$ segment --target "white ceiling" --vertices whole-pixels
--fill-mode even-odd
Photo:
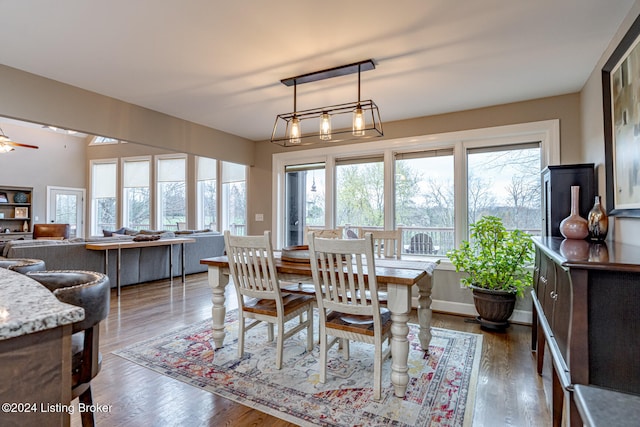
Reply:
[[[280,79],[373,58],[378,68],[362,73],[362,99],[373,99],[379,106],[383,122],[576,92],[581,89],[635,0],[380,0],[358,1],[245,0],[237,1],[191,0],[56,0],[0,0],[0,63],[254,140],[269,139],[276,114],[293,111],[293,88],[282,85]],[[357,97],[357,77],[353,75],[298,86],[298,110],[355,101]]]

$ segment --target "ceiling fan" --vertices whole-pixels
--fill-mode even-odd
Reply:
[[[21,147],[37,149],[39,148],[38,146],[20,143],[12,141],[9,137],[5,135],[1,127],[0,130],[0,153],[4,153],[12,151],[16,148],[13,147]]]

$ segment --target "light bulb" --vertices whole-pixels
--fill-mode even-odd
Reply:
[[[292,144],[296,144],[296,145],[301,143],[301,125],[299,119],[295,116],[294,116],[291,121],[291,125],[289,138],[289,142]]]
[[[323,112],[321,116],[320,123],[320,127],[319,136],[321,140],[331,140],[331,117],[327,112]]]
[[[359,103],[354,111],[353,118],[352,134],[355,136],[365,136],[365,120],[362,108]]]

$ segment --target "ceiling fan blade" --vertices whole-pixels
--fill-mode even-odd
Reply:
[[[12,141],[5,141],[4,144],[12,145],[12,146],[29,148],[38,149],[39,147],[34,145],[24,144]]]

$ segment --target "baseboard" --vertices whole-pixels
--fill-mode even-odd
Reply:
[[[475,317],[478,315],[474,305],[465,303],[455,302],[440,300],[433,300],[431,306],[433,311],[446,313],[465,316]],[[520,310],[515,310],[509,321],[513,323],[531,325],[532,321],[532,314],[530,311]],[[413,308],[417,307],[417,298],[413,298],[412,303]]]

